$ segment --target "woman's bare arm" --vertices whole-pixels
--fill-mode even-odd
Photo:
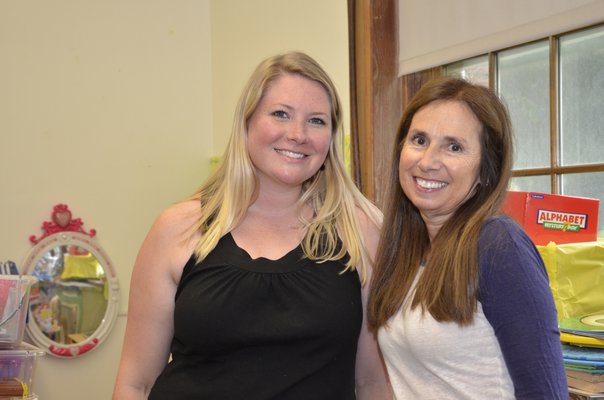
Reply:
[[[196,204],[180,203],[162,212],[153,225],[143,243],[136,260],[131,279],[127,324],[119,368],[113,395],[113,400],[133,400],[146,399],[154,382],[168,361],[170,344],[173,334],[174,297],[182,270],[193,250],[193,245],[183,243],[183,233],[190,225]]]
[[[363,314],[363,322],[359,339],[357,352],[355,382],[356,380],[356,391],[357,399],[362,400],[392,400],[393,396],[386,370],[375,335],[369,331],[367,324],[366,311],[370,285],[372,274],[371,266],[368,266],[366,281],[362,288]],[[372,260],[374,260],[379,238],[379,228],[374,225],[362,212],[359,218],[362,224],[365,246]]]

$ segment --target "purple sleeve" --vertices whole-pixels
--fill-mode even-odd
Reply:
[[[502,351],[509,372],[514,385],[516,398],[536,400],[541,399],[569,399],[557,322],[557,314],[546,270],[540,255],[530,239],[514,221],[506,217],[497,217],[488,221],[482,229],[479,241],[479,261],[480,265],[479,286],[479,297],[485,316],[492,326]]]

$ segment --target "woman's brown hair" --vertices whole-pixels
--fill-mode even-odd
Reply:
[[[374,330],[386,325],[388,321],[401,307],[410,292],[421,263],[425,261],[425,269],[418,280],[410,307],[420,306],[423,311],[427,311],[438,321],[451,321],[463,325],[471,324],[477,304],[478,287],[478,257],[477,244],[481,228],[485,220],[498,213],[510,179],[512,158],[512,129],[507,109],[497,96],[489,89],[458,78],[445,77],[430,81],[421,88],[404,111],[396,137],[384,207],[384,222],[374,269],[368,307],[369,326]],[[425,224],[419,212],[402,191],[399,181],[399,157],[414,115],[425,106],[435,101],[458,101],[468,106],[482,126],[481,137],[481,157],[479,171],[479,183],[473,196],[460,206],[430,242]]]

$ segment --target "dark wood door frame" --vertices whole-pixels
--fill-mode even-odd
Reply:
[[[348,0],[349,42],[352,154],[353,175],[357,184],[366,196],[381,205],[384,194],[385,181],[390,173],[389,168],[395,136],[404,106],[424,82],[441,74],[440,67],[400,77],[398,75],[399,46],[398,39],[398,0]]]
[[[380,204],[382,195],[380,178],[386,176],[390,158],[392,142],[400,116],[401,104],[401,90],[398,81],[398,24],[397,0],[348,0],[349,21],[351,96],[351,114],[352,156],[354,176],[357,183],[366,196]]]

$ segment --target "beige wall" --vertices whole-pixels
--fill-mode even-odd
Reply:
[[[328,72],[336,85],[345,108],[345,131],[349,133],[349,84],[347,0],[255,0],[251,1],[239,0],[212,0],[211,5],[212,33],[213,103],[215,108],[214,121],[214,138],[217,152],[221,152],[226,145],[230,131],[234,109],[241,90],[249,75],[258,63],[265,58],[274,54],[290,50],[304,51],[315,58]]]
[[[116,267],[121,288],[120,314],[112,334],[99,348],[77,359],[60,359],[47,355],[38,360],[34,390],[42,400],[104,400],[110,397],[125,325],[129,279],[136,252],[156,214],[171,203],[191,193],[208,174],[210,157],[224,150],[238,93],[251,70],[264,56],[292,49],[307,51],[322,63],[335,80],[345,105],[349,104],[346,0],[319,0],[177,0],[33,1],[5,0],[0,3],[0,148],[3,154],[0,175],[0,262],[10,258],[20,264],[31,247],[27,237],[41,234],[41,223],[49,219],[53,205],[67,202],[75,216],[83,218],[86,229],[96,228],[98,239]]]

